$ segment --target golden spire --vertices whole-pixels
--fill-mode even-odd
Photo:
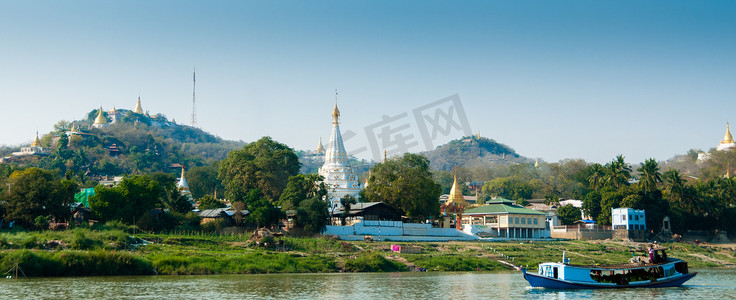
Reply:
[[[722,139],[721,144],[729,144],[734,143],[734,141],[732,136],[730,132],[730,126],[728,122],[727,124],[727,130],[723,140]]]
[[[320,153],[324,153],[325,151],[321,138],[320,136],[319,141],[319,143],[317,149],[314,151]]]
[[[98,114],[95,120],[94,124],[104,124],[108,123],[107,119],[105,118],[103,114],[103,110],[101,106],[98,113]]]
[[[726,178],[730,179],[731,175],[730,174],[730,162],[731,161],[727,162],[727,171],[725,175],[725,179]]]
[[[539,167],[539,160],[537,157],[534,164],[534,167]]]
[[[384,149],[384,154],[383,161],[384,163],[387,159],[387,153],[386,149]]]
[[[36,132],[36,135],[33,142],[32,141],[31,147],[41,147],[41,143],[39,138],[38,136],[38,132]]]
[[[478,129],[477,135],[476,133],[476,137],[479,141],[481,138],[480,131]]]
[[[340,115],[340,112],[337,105],[337,98],[338,94],[336,89],[335,100],[335,105],[332,112],[333,122],[333,124],[338,124]]]
[[[138,96],[138,98],[136,106],[133,111],[134,113],[143,114],[144,112],[142,108],[141,103],[140,96]]]
[[[454,177],[454,181],[452,186],[450,192],[447,203],[453,203],[463,205],[467,205],[467,203],[463,197],[461,188],[458,185],[457,176],[455,173]]]

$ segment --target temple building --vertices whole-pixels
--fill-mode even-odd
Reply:
[[[140,114],[144,114],[144,112],[142,108],[141,103],[140,96],[138,96],[138,99],[135,107],[133,111],[135,113]]]
[[[111,124],[113,124],[117,122],[120,116],[120,114],[116,108],[114,106],[113,109],[109,111],[108,110],[108,115],[111,119]]]
[[[358,194],[361,189],[355,169],[348,164],[348,156],[344,146],[339,126],[339,122],[340,112],[337,106],[337,98],[332,113],[333,124],[330,139],[325,151],[325,157],[323,166],[319,168],[318,174],[324,177],[324,182],[328,189],[327,201],[329,201],[331,213],[341,208],[340,199],[347,195],[351,195],[357,198]]]
[[[44,149],[41,144],[40,140],[38,136],[38,132],[36,132],[36,135],[33,141],[29,147],[23,147],[22,146],[21,151],[12,153],[13,156],[20,156],[41,155],[49,155],[50,153],[49,149]]]
[[[732,136],[730,132],[730,127],[728,122],[727,125],[726,132],[723,139],[720,143],[716,148],[716,150],[721,151],[722,151],[736,147],[736,142],[735,144]]]
[[[109,125],[107,118],[103,115],[103,111],[101,106],[98,113],[98,114],[92,126],[96,128],[100,128],[105,127]]]

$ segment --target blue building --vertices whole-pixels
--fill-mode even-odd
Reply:
[[[613,208],[612,211],[612,223],[613,229],[640,230],[646,230],[645,210],[638,210],[630,208]]]

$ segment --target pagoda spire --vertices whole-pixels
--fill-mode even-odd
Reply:
[[[41,147],[41,143],[39,138],[38,135],[38,131],[36,131],[36,134],[34,139],[31,145],[31,147]]]
[[[721,144],[727,144],[734,143],[733,137],[732,136],[730,132],[730,126],[728,122],[727,123],[727,128],[724,138],[721,142]]]
[[[325,151],[325,149],[322,142],[321,137],[319,139],[319,143],[317,149],[316,148],[315,152],[320,153],[324,153]]]
[[[337,102],[338,94],[337,89],[335,92],[335,104],[332,113],[333,120],[333,124],[338,124],[339,122],[340,112],[338,108]]]
[[[139,94],[136,105],[133,111],[134,113],[143,114],[144,112],[142,108],[140,96]]]

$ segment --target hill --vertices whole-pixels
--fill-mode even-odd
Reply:
[[[533,162],[533,160],[518,155],[515,150],[508,146],[497,142],[495,140],[483,137],[471,136],[451,141],[446,144],[439,146],[433,150],[422,153],[430,160],[432,169],[437,170],[451,171],[455,167],[462,167],[487,166],[495,164],[503,165],[514,164],[525,162]]]
[[[169,120],[163,114],[152,116],[122,109],[102,113],[108,124],[99,128],[92,126],[100,110],[95,109],[89,112],[85,120],[61,121],[54,126],[54,130],[41,136],[41,145],[48,151],[47,155],[12,156],[11,152],[19,151],[18,147],[6,147],[2,149],[5,162],[20,166],[37,167],[51,170],[55,169],[69,177],[76,177],[81,183],[89,179],[95,180],[105,176],[113,176],[125,174],[145,174],[155,172],[177,173],[177,169],[171,168],[182,164],[189,168],[208,165],[225,157],[229,151],[243,147],[244,142],[227,141],[194,127],[179,124]]]

